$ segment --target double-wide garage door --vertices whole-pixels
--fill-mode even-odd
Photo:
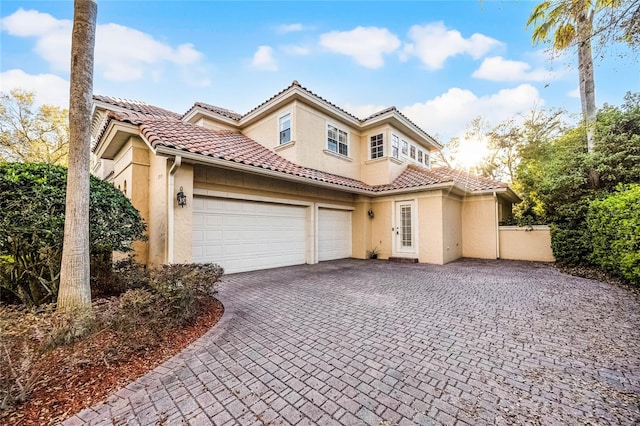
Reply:
[[[217,262],[229,273],[303,264],[307,261],[306,250],[313,242],[306,243],[309,236],[307,214],[309,207],[262,202],[205,197],[194,197],[193,238],[193,262]],[[351,257],[351,211],[320,208],[318,212],[317,241],[318,257],[319,261]]]
[[[305,207],[279,204],[205,197],[194,197],[193,238],[193,262],[212,262],[220,264],[224,268],[226,273],[230,273],[301,264],[306,263],[306,230],[307,216]]]

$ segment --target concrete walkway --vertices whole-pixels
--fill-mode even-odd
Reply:
[[[640,424],[640,296],[625,288],[565,275],[549,266],[524,262],[463,260],[445,266],[396,264],[380,261],[345,260],[226,276],[218,296],[227,309],[220,323],[182,353],[99,404],[72,417],[64,424],[188,424],[192,425],[313,424],[379,425],[430,424]]]

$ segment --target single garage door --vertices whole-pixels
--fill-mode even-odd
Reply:
[[[351,257],[351,243],[352,239],[351,228],[351,211],[320,208],[318,212],[318,260],[321,261],[347,258]]]
[[[302,264],[306,263],[306,229],[307,215],[305,207],[279,204],[205,197],[194,197],[193,238],[193,262],[213,262],[221,265],[227,273],[247,271]]]

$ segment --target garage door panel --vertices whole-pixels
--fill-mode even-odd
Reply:
[[[302,264],[306,263],[306,239],[307,207],[215,198],[197,197],[194,201],[193,262],[217,262],[229,273],[283,266]]]
[[[318,261],[339,259],[351,257],[351,212],[344,210],[337,210],[320,208],[318,212]]]

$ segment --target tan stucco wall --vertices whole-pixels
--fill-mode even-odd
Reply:
[[[174,247],[173,254],[173,258],[171,258],[171,250],[169,250],[168,259],[171,263],[188,263],[192,261],[192,238],[193,216],[193,200],[194,178],[194,170],[192,165],[188,164],[184,164],[177,169],[173,176],[174,182],[174,194],[171,201],[173,205],[173,221],[173,243]],[[182,207],[178,206],[176,195],[181,186],[187,197],[187,201],[186,206]]]
[[[219,121],[215,121],[211,119],[207,118],[201,118],[194,123],[194,124],[202,126],[209,129],[218,130],[228,130],[238,132],[237,126],[230,125]]]
[[[148,223],[149,215],[149,189],[148,185],[149,177],[149,155],[147,146],[138,137],[131,137],[114,157],[114,175],[112,181],[115,187],[120,189],[131,201],[134,206],[138,209],[143,219]],[[148,258],[148,243],[139,241],[132,244],[137,261],[146,265]]]
[[[421,194],[418,200],[419,233],[418,238],[418,247],[419,251],[418,256],[419,261],[424,263],[443,264],[443,255],[442,251],[443,243],[443,233],[442,229],[443,217],[443,203],[441,191],[434,191]]]
[[[295,132],[297,151],[297,160],[298,164],[308,167],[356,179],[360,179],[360,170],[362,158],[360,148],[361,144],[360,135],[357,130],[346,124],[330,117],[300,102],[296,102],[294,114]],[[348,133],[349,157],[345,158],[327,152],[327,124],[333,125]]]
[[[443,238],[443,244],[442,248],[443,256],[442,263],[447,263],[462,257],[462,251],[463,247],[462,240],[462,203],[459,197],[447,194],[443,194],[443,220],[442,224]]]
[[[368,216],[368,212],[372,207],[370,197],[355,197],[354,205],[355,209],[352,213],[352,257],[362,259],[367,258],[367,252],[373,249],[371,232],[372,228],[372,222],[375,218],[371,218]]]
[[[154,155],[150,155],[149,182],[149,213],[147,224],[149,238],[148,243],[148,265],[160,265],[167,262],[167,224],[168,172],[171,165],[168,161],[166,157],[159,157]]]
[[[279,146],[279,140],[278,117],[287,113],[292,113],[292,140],[295,140],[293,117],[293,105],[291,104],[285,107],[266,115],[256,122],[244,128],[242,132],[244,135],[254,140],[264,146],[272,150],[278,146]]]
[[[497,241],[498,237],[497,232],[497,216],[496,201],[492,194],[482,196],[468,196],[463,199],[462,206],[462,255],[465,257],[493,259],[497,258]]]
[[[520,227],[513,226],[499,226],[500,246],[500,259],[521,260],[551,262],[555,261],[551,247],[550,227],[546,226]]]
[[[371,207],[374,212],[374,218],[370,219],[371,233],[371,237],[368,250],[376,248],[379,253],[379,259],[387,259],[392,256],[392,213],[393,204],[392,199],[388,198],[382,199],[371,199]]]

